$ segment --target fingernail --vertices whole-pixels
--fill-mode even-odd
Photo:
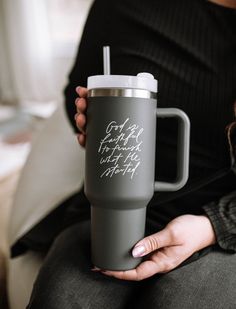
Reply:
[[[144,255],[145,253],[145,247],[141,245],[140,245],[136,247],[135,247],[132,252],[133,257],[140,257]]]
[[[80,91],[79,90],[81,87],[82,86],[77,86],[76,89],[76,91]]]
[[[95,267],[92,268],[91,271],[96,272],[102,271],[101,270],[101,269],[95,266]]]
[[[77,118],[79,114],[80,113],[76,113],[74,116],[74,119],[77,120]]]

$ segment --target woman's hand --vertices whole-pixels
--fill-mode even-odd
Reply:
[[[182,215],[173,220],[162,230],[139,241],[135,246],[132,251],[133,256],[136,257],[146,256],[146,259],[137,268],[126,271],[105,271],[101,270],[101,272],[109,276],[115,277],[119,279],[128,280],[139,281],[152,276],[158,273],[165,273],[170,271],[175,268],[197,251],[215,243],[216,240],[214,231],[209,219],[205,216],[186,215]]]
[[[86,141],[86,136],[85,132],[86,128],[86,119],[87,99],[87,95],[88,91],[87,88],[82,87],[78,87],[77,86],[76,91],[79,96],[75,101],[77,112],[75,116],[76,125],[78,129],[79,129],[81,133],[78,134],[78,141],[81,146],[85,147]]]

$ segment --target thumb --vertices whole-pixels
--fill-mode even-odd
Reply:
[[[146,255],[160,248],[167,247],[165,246],[170,246],[172,243],[172,238],[171,236],[168,228],[165,228],[159,232],[156,233],[151,235],[144,238],[136,244],[132,251],[133,258],[134,257],[141,257]]]

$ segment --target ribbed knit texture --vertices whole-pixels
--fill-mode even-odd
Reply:
[[[184,213],[202,214],[205,210],[212,222],[220,244],[227,249],[227,242],[229,249],[236,248],[236,203],[235,198],[230,202],[224,203],[220,202],[223,196],[236,189],[235,175],[229,174],[207,186],[203,183],[221,171],[226,172],[230,167],[230,158],[225,129],[228,123],[233,122],[233,104],[236,99],[236,16],[235,11],[211,3],[204,0],[148,0],[144,1],[128,0],[97,0],[93,6],[87,22],[75,64],[71,73],[69,83],[65,91],[66,99],[66,107],[71,123],[76,130],[74,120],[75,108],[74,101],[76,97],[75,87],[79,85],[86,86],[88,76],[102,73],[102,45],[111,45],[111,66],[112,74],[127,74],[134,75],[144,71],[152,73],[159,81],[158,107],[177,107],[183,109],[189,116],[191,123],[191,137],[190,178],[185,188],[180,191],[183,197],[177,198],[175,193],[171,194],[155,194],[152,200],[149,213],[150,219],[163,217],[167,220]],[[165,120],[158,123],[157,130],[157,146],[156,177],[163,179],[173,179],[176,171],[176,121]]]
[[[236,252],[236,195],[235,191],[228,195],[221,198],[218,203],[212,202],[207,205],[203,206],[203,208],[211,220],[214,229],[216,234],[218,244],[224,249],[232,250]]]

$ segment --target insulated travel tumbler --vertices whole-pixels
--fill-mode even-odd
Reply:
[[[146,214],[146,207],[153,195],[154,191],[176,191],[184,186],[188,178],[189,150],[190,124],[187,115],[181,110],[174,108],[156,108],[157,81],[150,73],[141,73],[136,76],[116,75],[107,75],[92,76],[88,78],[88,102],[86,136],[85,193],[91,204],[91,248],[93,264],[99,268],[113,270],[125,270],[134,268],[140,263],[141,259],[132,257],[131,250],[138,241],[144,237]],[[177,181],[173,183],[154,181],[156,136],[156,117],[177,117],[179,126],[177,160]]]

